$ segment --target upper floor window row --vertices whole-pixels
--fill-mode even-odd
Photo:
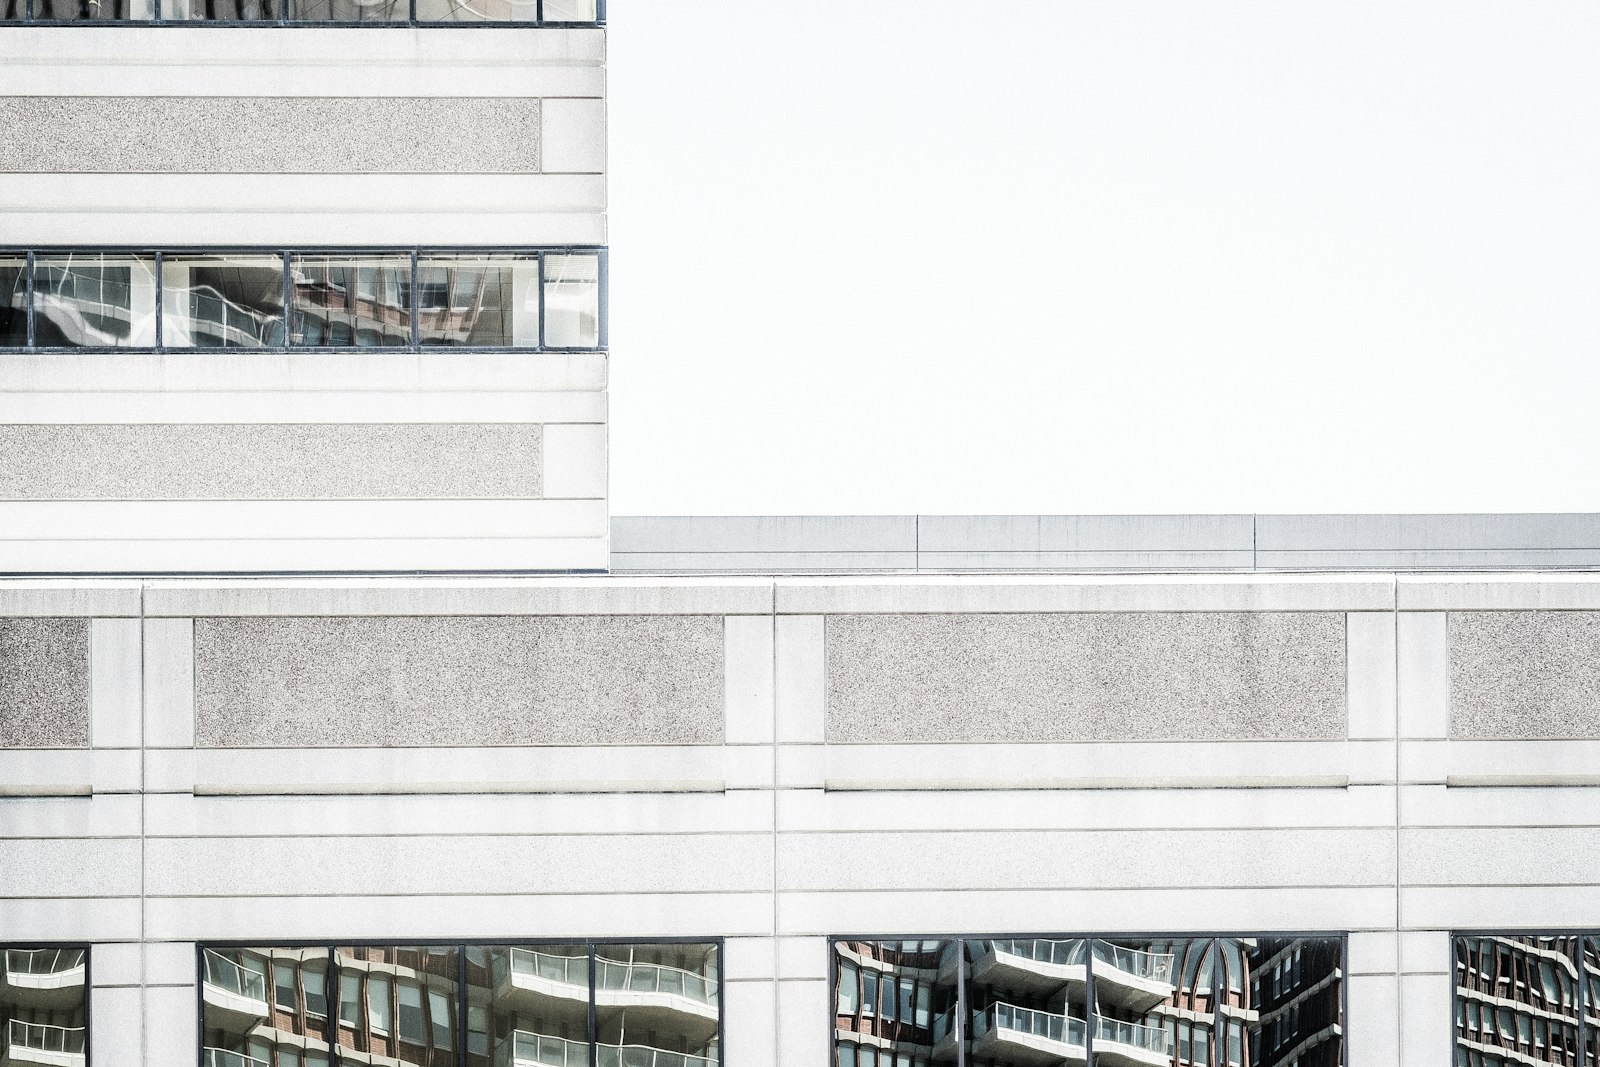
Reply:
[[[147,251],[0,250],[0,351],[20,350],[377,349],[440,348],[533,350],[592,350],[606,347],[606,252],[598,247],[555,250]]]
[[[191,24],[421,26],[454,25],[603,26],[606,20],[606,0],[0,0],[0,23],[70,24],[139,23],[174,25]]]

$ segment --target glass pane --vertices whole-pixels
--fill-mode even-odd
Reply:
[[[155,281],[153,257],[87,253],[36,257],[34,302],[36,344],[41,347],[153,347],[155,343]]]
[[[536,19],[537,6],[535,0],[417,0],[417,16],[419,21],[494,22],[530,22]]]
[[[418,289],[419,338],[423,346],[538,347],[538,267],[536,259],[509,255],[457,256],[427,256],[419,258]]]
[[[325,1065],[329,1045],[326,995],[329,952],[324,948],[296,949],[206,949],[202,953],[202,1036],[205,1067],[271,1067],[274,1049],[295,1050],[309,1067],[320,1054]]]
[[[1233,1015],[1230,1005],[1249,1019],[1243,1044],[1250,1050],[1249,1063],[1300,1062],[1337,1064],[1343,1062],[1342,973],[1342,944],[1338,939],[1266,938],[1241,940],[1246,977],[1243,995],[1230,990],[1224,1003],[1224,1014]],[[1238,1062],[1237,1039],[1230,1022],[1226,1062]]]
[[[34,0],[34,18],[40,20],[65,21],[86,21],[149,20],[154,18],[153,0]],[[0,5],[0,21],[12,18],[20,18],[24,0],[15,0],[15,4],[5,0]]]
[[[163,0],[164,17],[175,20],[206,21],[263,21],[284,18],[295,21],[380,22],[409,20],[409,0]]]
[[[599,323],[600,319],[599,256],[594,254],[573,255],[562,254],[545,256],[545,343],[548,348],[592,348],[599,346]]]
[[[272,255],[166,255],[162,268],[163,303],[162,344],[169,348],[204,347],[282,347],[285,343],[283,303],[283,257]]]
[[[597,0],[544,0],[544,17],[546,22],[593,22],[597,20]]]
[[[1216,955],[1212,939],[1155,940],[1095,939],[1089,945],[1093,973],[1094,1006],[1092,1015],[1094,1062],[1102,1067],[1130,1062],[1171,1063],[1180,1051],[1178,1019],[1191,1020],[1188,1036],[1192,1062],[1206,1064],[1214,1038],[1210,1020],[1214,1017],[1217,990]]]
[[[558,1067],[588,1067],[589,960],[587,947],[580,944],[491,947],[481,956],[469,952],[467,969],[468,995],[468,1067],[504,1067],[508,1064],[554,1065]]]
[[[1579,1004],[1583,982],[1580,964],[1589,958],[1581,938],[1517,936],[1458,937],[1455,942],[1456,1045],[1459,1054],[1496,1056],[1507,1062],[1577,1064]]]
[[[86,949],[78,948],[43,948],[8,947],[0,952],[5,970],[0,980],[0,1063],[28,1065],[82,1064],[85,1060],[87,1037]]]
[[[639,1063],[677,1067],[714,1067],[719,1061],[718,1037],[720,969],[717,946],[708,943],[603,945],[596,948],[596,1015],[600,1062]]]
[[[895,1063],[895,1052],[927,1054],[932,1046],[953,1061],[955,1053],[954,1017],[956,998],[955,954],[959,943],[939,941],[835,942],[834,979],[837,989],[835,1017],[835,1060],[841,1065],[872,1062]]]
[[[968,1062],[992,1063],[999,1067],[1037,1063],[1041,1050],[1055,1061],[1083,1062],[1086,1052],[1085,998],[1087,987],[1087,943],[1079,939],[1022,938],[1018,939],[975,939],[961,943],[967,978],[966,1054]],[[938,973],[941,981],[954,982],[958,952],[953,950],[945,953]],[[952,986],[946,994],[953,999],[956,993]],[[935,997],[945,991],[935,988]]]
[[[349,995],[358,1007],[356,1021],[348,1020],[341,1006],[340,1047],[364,1054],[375,1062],[433,1067],[438,1064],[455,1063],[452,1006],[458,998],[457,948],[402,946],[347,946],[334,949],[341,985],[341,1002],[346,1001],[345,984],[353,980],[356,986]]]
[[[26,346],[26,259],[22,256],[0,256],[0,348],[20,348]]]
[[[1600,1067],[1600,938],[1590,937],[1582,941],[1580,952],[1580,968],[1582,993],[1586,1020],[1585,1043],[1582,1062],[1585,1067]],[[1548,1044],[1548,1036],[1542,1020],[1535,1019],[1536,1058]]]
[[[293,345],[309,347],[384,347],[410,345],[410,260],[408,256],[335,256],[295,255],[290,259],[293,294]]]

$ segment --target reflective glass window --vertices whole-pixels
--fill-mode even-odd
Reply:
[[[1600,959],[1592,955],[1592,941],[1579,937],[1518,934],[1455,938],[1456,1043],[1458,1052],[1500,1057],[1507,1061],[1596,1065],[1600,1059],[1593,1047],[1585,1048],[1579,1060],[1580,1014],[1584,976],[1592,965],[1600,974]],[[1592,1000],[1587,1010],[1592,1017],[1595,1011]]]
[[[595,254],[549,254],[544,257],[544,305],[545,313],[544,344],[552,348],[592,348],[600,345],[600,257]]]
[[[599,1063],[624,1067],[635,1062],[681,1064],[685,1067],[711,1067],[719,1062],[720,953],[716,944],[642,943],[595,946],[595,1002]],[[641,1031],[638,1025],[641,1014],[655,1020],[648,1030]]]
[[[282,255],[167,255],[162,258],[162,345],[168,348],[237,348],[282,347],[286,342]]]
[[[52,947],[0,946],[0,959],[5,969],[0,981],[0,1063],[21,1065],[83,1063],[88,1045],[87,950],[81,947]]]
[[[261,1067],[243,1062],[251,1058],[271,1065],[278,1050],[294,1049],[306,1067],[327,1067],[330,1044],[326,998],[329,955],[327,948],[206,948],[202,949],[202,1046],[207,1067]]]
[[[418,256],[418,314],[420,343],[425,346],[538,347],[539,341],[539,290],[537,257],[510,255],[427,255]]]
[[[411,265],[409,256],[331,256],[298,254],[291,256],[290,268],[293,306],[291,344],[304,347],[381,347],[408,346],[411,342]]]
[[[33,0],[33,18],[38,21],[116,21],[149,20],[154,18],[154,0]],[[21,17],[24,0],[4,0],[0,5],[0,22]]]
[[[34,278],[34,322],[35,344],[40,347],[151,347],[156,343],[154,257],[119,254],[69,253],[36,256]]]
[[[451,1007],[459,998],[458,949],[448,946],[338,946],[333,953],[341,984],[341,1012],[340,1045],[382,1062],[430,1067],[454,1060],[454,1025]],[[351,1004],[348,1014],[342,1005],[348,1000]]]
[[[423,22],[531,22],[537,18],[537,0],[417,0],[417,20]]]
[[[943,1042],[946,1053],[954,1054],[954,1031],[957,942],[929,941],[834,942],[836,994],[835,1003],[835,1058],[841,1065],[853,1062],[895,1064],[902,1053],[910,1065],[917,1053],[924,1053]]]
[[[0,348],[25,348],[27,341],[26,308],[26,256],[12,256],[0,256]]]
[[[475,964],[470,956],[467,971],[469,1018],[468,1067],[488,1067],[512,1061],[568,1067],[587,1067],[589,1060],[588,1017],[590,978],[589,949],[585,944],[489,947],[483,964]]]
[[[581,22],[594,22],[598,16],[598,0],[544,0],[544,19],[548,22],[564,21]]]

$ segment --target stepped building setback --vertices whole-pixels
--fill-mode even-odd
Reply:
[[[1600,1067],[1600,515],[612,517],[607,495],[610,252],[606,230],[606,8],[589,0],[0,0],[0,492],[0,1067]]]

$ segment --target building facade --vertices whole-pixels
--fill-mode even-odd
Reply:
[[[1600,522],[1593,516],[698,519],[610,519],[606,497],[605,9],[589,0],[3,0],[0,19],[0,702],[0,1067],[933,1067],[1491,1067],[1600,1064]]]

